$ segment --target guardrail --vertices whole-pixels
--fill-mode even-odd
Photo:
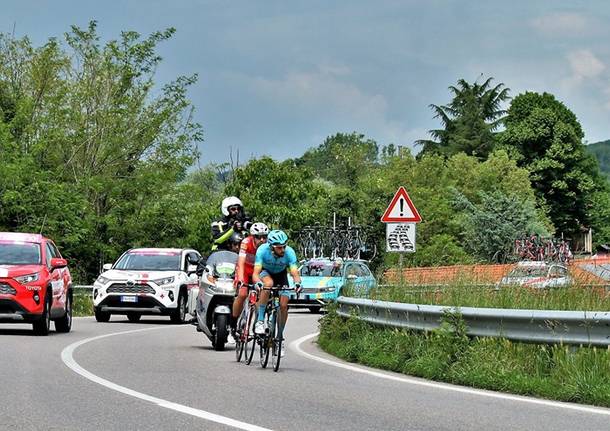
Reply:
[[[362,320],[380,325],[429,331],[440,327],[442,315],[446,312],[459,312],[467,327],[467,335],[481,337],[499,337],[512,340],[545,344],[559,344],[605,346],[610,346],[610,312],[598,311],[557,311],[455,307],[398,303],[356,298],[338,297],[338,315],[348,317],[354,314]]]

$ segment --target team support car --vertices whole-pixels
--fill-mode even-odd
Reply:
[[[34,332],[39,335],[47,335],[50,330],[50,322],[54,321],[56,332],[70,332],[72,325],[72,280],[65,258],[64,260],[52,240],[38,234],[14,233],[0,233],[0,322],[32,323]]]
[[[349,288],[353,294],[365,294],[376,285],[376,281],[365,261],[357,260],[329,259],[311,259],[303,262],[299,269],[302,281],[303,289],[297,300],[295,293],[291,296],[289,304],[299,307],[307,307],[313,312],[317,312],[329,302],[335,300]]]
[[[138,321],[142,315],[169,315],[173,323],[184,323],[188,311],[189,293],[191,289],[198,287],[198,278],[196,274],[196,266],[201,257],[200,253],[192,249],[162,248],[137,248],[129,250],[119,257],[114,265],[108,264],[103,266],[104,271],[94,283],[93,292],[94,313],[97,322],[107,322],[112,314],[125,315],[132,322]]]
[[[510,285],[515,285],[527,287],[535,289],[542,289],[566,286],[573,283],[573,278],[569,275],[567,267],[561,264],[549,263],[542,261],[522,261],[517,263],[513,269],[497,284],[497,288]]]

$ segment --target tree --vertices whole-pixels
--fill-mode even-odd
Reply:
[[[454,209],[464,211],[463,226],[464,248],[470,253],[482,261],[505,262],[512,257],[514,242],[525,234],[536,234],[547,236],[548,232],[538,220],[534,200],[521,200],[515,195],[509,195],[497,190],[490,193],[480,192],[479,197],[480,203],[476,206],[464,195],[456,190],[454,194]]]
[[[154,212],[150,208],[161,203],[170,206],[176,203],[167,197],[179,191],[175,188],[184,178],[197,153],[195,144],[202,139],[201,128],[192,118],[192,107],[187,97],[187,88],[196,81],[196,76],[180,76],[163,86],[155,81],[155,70],[162,60],[157,51],[158,44],[172,37],[174,29],[156,32],[145,38],[134,32],[123,32],[118,40],[101,43],[95,21],[85,29],[74,26],[65,36],[66,45],[53,38],[40,47],[34,47],[27,38],[16,39],[9,35],[0,35],[0,157],[2,161],[0,180],[0,229],[40,231],[56,238],[64,254],[89,275],[96,274],[101,259],[114,258],[126,248],[154,237],[154,230],[161,228],[165,237],[183,238],[186,232],[171,225],[139,224],[143,216],[170,218],[169,210]]]
[[[363,134],[354,133],[348,134],[339,133],[327,138],[323,144],[316,148],[308,151],[294,162],[299,166],[305,166],[311,169],[320,177],[336,184],[348,186],[352,185],[376,163],[378,155],[378,145],[374,140],[366,139]]]
[[[463,79],[458,80],[457,86],[450,86],[449,89],[453,95],[452,101],[447,105],[429,105],[435,113],[434,118],[439,118],[444,128],[428,131],[434,140],[420,140],[415,143],[423,146],[422,155],[433,153],[449,156],[462,152],[484,160],[496,146],[496,131],[502,123],[505,112],[500,106],[508,99],[509,89],[501,83],[493,87],[491,85],[493,78],[489,78],[481,84],[477,82],[470,84]]]
[[[570,238],[578,234],[582,228],[591,226],[592,218],[592,208],[596,202],[603,202],[600,198],[593,199],[595,193],[604,189],[605,181],[600,174],[598,165],[592,155],[586,153],[582,140],[584,136],[581,126],[573,112],[551,94],[527,92],[516,96],[507,112],[506,129],[501,135],[502,144],[517,153],[517,163],[528,170],[540,206],[545,209],[557,230]]]
[[[225,194],[239,196],[247,210],[256,220],[269,224],[272,228],[284,229],[290,233],[297,231],[306,225],[319,223],[327,219],[324,213],[325,201],[328,195],[320,183],[316,181],[313,174],[309,169],[296,167],[292,161],[277,162],[267,156],[259,159],[252,160],[246,165],[236,169],[232,179],[225,189]]]

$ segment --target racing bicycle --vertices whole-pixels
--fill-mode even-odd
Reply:
[[[256,320],[258,296],[256,290],[252,284],[245,285],[248,289],[248,302],[243,308],[237,323],[236,338],[235,337],[236,345],[235,349],[236,357],[236,361],[240,362],[245,352],[245,364],[249,365],[253,358],[255,347],[254,334],[253,327]]]
[[[267,321],[269,330],[264,334],[260,335],[256,335],[256,339],[259,345],[260,357],[260,363],[262,368],[267,368],[270,352],[272,359],[272,364],[274,371],[278,371],[280,364],[282,346],[284,339],[279,335],[281,318],[280,311],[280,293],[284,291],[294,291],[295,287],[279,286],[277,287],[263,287],[263,289],[270,291],[270,296],[266,306],[264,321]]]

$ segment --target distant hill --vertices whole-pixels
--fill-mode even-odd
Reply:
[[[598,159],[600,165],[600,169],[606,176],[610,178],[610,140],[594,143],[586,146],[587,150],[592,154]]]

